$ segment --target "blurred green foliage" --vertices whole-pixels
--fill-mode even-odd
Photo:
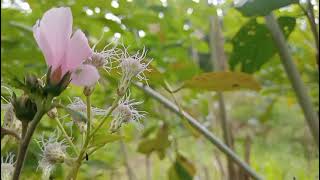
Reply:
[[[229,65],[233,70],[253,73],[263,87],[259,93],[244,91],[225,93],[228,117],[231,121],[235,144],[235,150],[242,158],[245,151],[245,138],[251,137],[251,148],[250,165],[267,179],[290,179],[294,178],[309,180],[319,176],[318,164],[319,160],[318,150],[314,145],[295,97],[275,49],[269,36],[262,17],[245,17],[233,7],[231,0],[210,7],[205,1],[179,0],[160,1],[156,0],[112,0],[30,0],[26,2],[15,0],[2,0],[1,17],[1,80],[9,87],[14,76],[20,78],[30,72],[43,76],[47,71],[43,55],[37,46],[32,34],[31,28],[44,12],[53,7],[62,6],[70,6],[74,17],[74,28],[81,28],[88,37],[91,45],[97,44],[98,51],[121,35],[119,41],[128,47],[131,53],[145,47],[148,51],[147,57],[153,59],[152,66],[158,73],[158,79],[151,75],[149,85],[174,101],[171,96],[161,87],[163,78],[177,88],[184,81],[200,73],[212,70],[208,40],[209,28],[209,16],[216,11],[220,12],[225,43],[224,48],[229,59]],[[138,179],[145,179],[144,155],[136,150],[143,148],[148,155],[154,150],[166,157],[161,161],[157,156],[150,155],[153,179],[190,179],[194,176],[212,179],[224,179],[219,164],[219,158],[225,164],[224,156],[201,137],[195,135],[183,124],[181,119],[135,88],[131,88],[132,98],[145,101],[140,108],[149,113],[143,121],[145,127],[143,132],[139,131],[131,124],[122,127],[124,140],[129,151],[129,161]],[[301,75],[313,98],[315,109],[319,107],[319,74],[316,63],[314,42],[307,20],[296,3],[274,11],[285,31],[290,49]],[[90,157],[81,168],[79,179],[125,179],[126,175],[123,156],[117,141],[121,137],[116,136],[98,139],[98,143],[109,143]],[[183,108],[216,134],[222,137],[218,116],[217,99],[214,93],[185,89],[175,95]],[[92,105],[106,109],[112,102],[117,84],[117,80],[110,77],[108,73],[101,72],[103,77],[92,96]],[[35,171],[41,152],[36,141],[32,141],[22,179],[39,179],[41,171]],[[267,7],[260,4],[258,9],[252,7],[242,10],[248,15],[263,15],[270,11],[294,2],[286,0],[279,5],[275,3]],[[48,137],[57,127],[54,121],[45,116],[37,129],[35,137],[37,140],[43,134]],[[77,96],[83,97],[81,88],[72,85],[59,98],[64,105],[70,103],[70,98]],[[69,133],[73,134],[75,142],[83,138],[75,126],[69,126],[70,118],[63,119]],[[57,179],[62,179],[67,173],[65,166],[58,166],[52,176]],[[16,143],[2,143],[1,153],[11,151],[16,152]],[[161,122],[168,125],[169,130],[161,133]],[[137,147],[147,141],[156,141],[149,146]],[[254,33],[250,35],[249,25],[255,27]],[[173,154],[172,149],[180,151]],[[176,142],[171,144],[173,138]],[[104,127],[106,133],[108,128]]]

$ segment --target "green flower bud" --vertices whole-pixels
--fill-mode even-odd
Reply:
[[[37,111],[37,107],[35,103],[32,101],[28,95],[23,95],[18,98],[17,98],[15,93],[13,93],[12,103],[16,117],[21,121],[28,122],[32,121]]]

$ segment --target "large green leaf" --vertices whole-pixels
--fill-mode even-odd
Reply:
[[[300,1],[298,0],[248,0],[241,6],[237,7],[237,8],[240,12],[246,16],[264,16],[268,14],[272,11],[291,4],[293,3],[297,3]]]
[[[241,71],[249,73],[252,73],[259,70],[263,64],[265,64],[277,51],[270,33],[265,24],[259,24],[254,17],[241,28],[238,32],[232,39],[233,51],[230,57],[229,63],[232,70],[236,69],[237,64],[241,66]],[[294,28],[296,23],[295,18],[291,17],[281,17],[277,19],[280,26],[283,31],[286,38],[287,38]]]

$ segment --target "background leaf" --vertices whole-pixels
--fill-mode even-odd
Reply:
[[[238,10],[243,14],[247,16],[263,16],[267,15],[272,11],[291,4],[293,3],[297,3],[300,1],[298,0],[247,0],[245,4],[240,7],[237,7]]]
[[[249,21],[249,22],[242,26],[240,30],[237,33],[232,39],[233,51],[231,55],[229,60],[230,68],[233,70],[239,65],[242,72],[253,73],[259,70],[277,51],[270,33],[265,24],[259,24],[255,17]],[[295,18],[291,17],[279,17],[278,20],[279,24],[283,31],[286,39],[294,29],[296,22]]]
[[[216,91],[226,91],[244,89],[249,89],[258,91],[261,88],[258,82],[250,75],[245,73],[239,72],[213,72],[209,73],[205,73],[195,76],[190,80],[185,81],[184,87],[196,89],[198,89]]]

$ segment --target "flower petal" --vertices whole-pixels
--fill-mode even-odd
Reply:
[[[42,19],[34,27],[34,35],[37,42],[39,46],[45,55],[46,60],[48,65],[53,67],[53,69],[57,68],[63,60],[69,43],[72,31],[72,14],[70,8],[66,7],[62,7],[60,8],[53,8],[49,10],[44,14]]]
[[[80,65],[72,74],[71,77],[72,81],[71,82],[76,85],[81,86],[90,86],[97,82],[100,77],[100,76],[97,69],[94,66],[86,64],[82,64],[84,65]]]
[[[63,63],[65,63],[63,66],[63,70],[75,70],[80,65],[88,58],[92,55],[92,51],[88,43],[88,41],[85,35],[81,30],[77,30],[73,35],[70,41],[66,57],[66,61]]]
[[[40,29],[39,24],[40,26],[40,20],[37,20],[36,24],[33,27],[33,34],[36,41],[39,47],[42,51],[44,55],[46,62],[48,66],[52,66],[54,64],[53,53],[48,42],[44,36],[40,33]]]

